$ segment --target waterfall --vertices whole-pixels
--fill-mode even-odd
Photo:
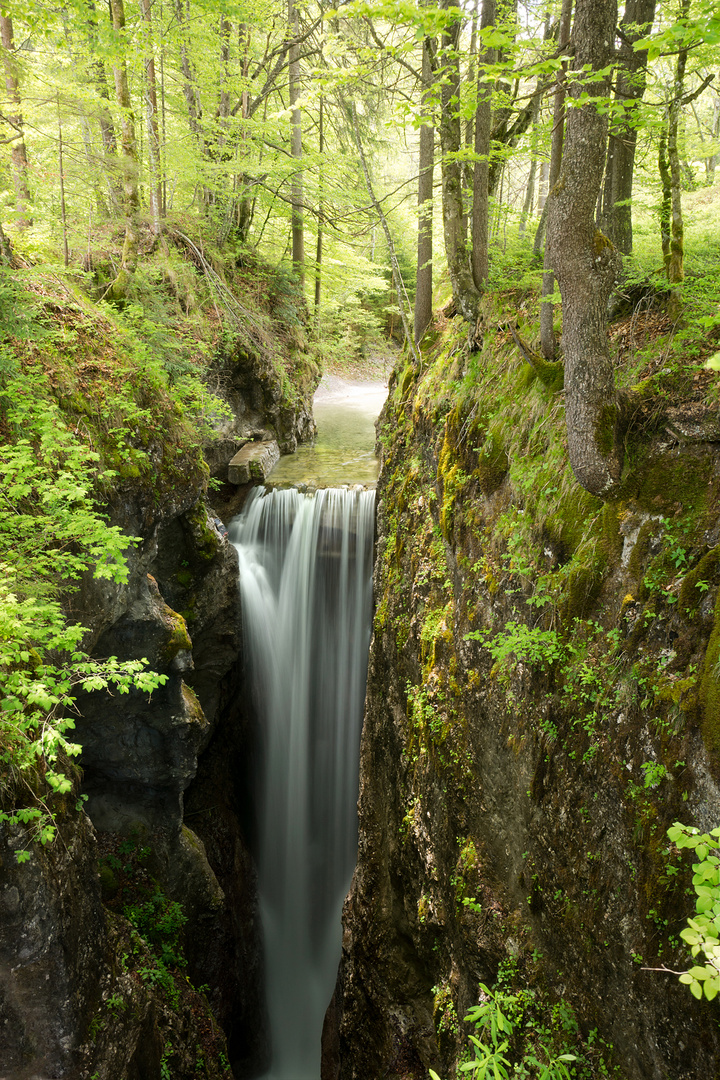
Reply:
[[[333,992],[341,948],[341,911],[356,859],[358,760],[370,632],[374,491],[354,489],[327,489],[305,496],[295,489],[266,491],[258,487],[231,528],[231,538],[239,553],[246,661],[264,740],[263,790],[260,799],[259,889],[265,941],[267,998],[272,1042],[271,1080],[319,1080],[322,1022]]]

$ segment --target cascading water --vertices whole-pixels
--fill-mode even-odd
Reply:
[[[356,859],[358,758],[370,633],[374,490],[327,489],[305,496],[294,489],[266,491],[259,487],[231,528],[231,538],[238,551],[247,661],[265,744],[259,863],[259,882],[266,951],[266,983],[272,1042],[271,1080],[319,1080],[322,1022],[334,988],[341,947],[341,909]]]

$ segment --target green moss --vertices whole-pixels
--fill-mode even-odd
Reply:
[[[701,709],[703,738],[708,751],[716,757],[720,756],[720,679],[718,679],[718,664],[720,660],[720,595],[715,605],[713,627],[706,651],[699,691],[699,700]]]
[[[720,544],[705,554],[683,580],[679,595],[680,610],[686,614],[690,614],[696,610],[709,584],[720,585]]]
[[[565,625],[570,627],[575,619],[580,619],[587,616],[600,591],[602,584],[603,576],[598,564],[590,566],[580,566],[573,568],[567,576],[564,592],[564,597],[559,606],[559,613]]]
[[[618,414],[616,402],[606,402],[599,411],[595,426],[595,443],[600,453],[604,456],[608,456],[611,452],[615,443]]]
[[[163,648],[162,653],[164,659],[170,663],[180,651],[192,651],[192,642],[188,633],[186,622],[182,615],[166,607],[164,614],[166,624],[169,630],[169,636]]]
[[[217,555],[220,545],[219,538],[209,525],[207,507],[202,499],[196,502],[184,515],[192,533],[195,553],[202,562],[209,562]]]
[[[480,450],[477,466],[474,475],[477,480],[484,495],[488,497],[495,493],[501,485],[508,472],[509,466],[509,458],[501,438],[497,433],[490,431]]]

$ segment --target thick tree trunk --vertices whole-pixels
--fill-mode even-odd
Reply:
[[[459,111],[459,72],[458,43],[460,22],[458,18],[443,35],[439,75],[441,82],[441,109],[439,129],[442,154],[442,186],[444,238],[449,275],[456,309],[470,322],[475,322],[479,303],[479,294],[473,280],[468,254],[463,206],[461,169],[458,158],[461,147],[461,121]],[[459,7],[459,0],[443,0],[442,7],[446,10]]]
[[[292,234],[292,262],[293,268],[303,291],[305,268],[303,205],[304,198],[302,164],[302,119],[301,110],[295,106],[300,96],[300,72],[299,47],[296,42],[299,35],[299,15],[294,0],[288,0],[288,29],[292,39],[289,52],[289,98],[291,110],[291,154],[295,164],[291,188],[292,212],[291,224]]]
[[[496,50],[491,48],[484,51],[480,59],[478,73],[474,147],[475,155],[473,186],[472,239],[472,268],[475,287],[480,291],[486,285],[489,272],[489,181],[492,115],[492,81],[487,78],[484,65],[493,64],[496,59]],[[480,32],[495,24],[496,0],[482,0],[480,23]]]
[[[564,137],[566,85],[565,78],[565,66],[557,73],[553,112],[553,125],[549,166],[548,183],[551,192],[560,174]],[[540,331],[541,351],[546,360],[554,361],[556,348],[554,329],[554,304],[544,299],[552,295],[554,288],[554,277],[546,249],[544,259],[544,267],[542,287],[542,302],[540,308]],[[563,0],[559,26],[558,41],[558,49],[565,49],[570,39],[570,34],[573,0]]]
[[[435,129],[433,124],[423,123],[420,128],[419,139],[418,216],[416,291],[414,311],[414,342],[418,344],[432,319],[433,231],[433,176]],[[423,44],[422,77],[423,99],[422,103],[424,119],[428,119],[432,104],[432,76],[429,41],[425,40]]]
[[[123,206],[125,217],[125,236],[119,272],[107,291],[106,297],[115,302],[121,302],[125,299],[129,285],[136,268],[139,244],[139,212],[140,206],[138,176],[139,166],[134,118],[132,110],[124,51],[124,39],[125,17],[123,0],[110,0],[113,28],[118,36],[120,53],[115,57],[113,69],[117,102],[121,111],[121,143],[123,186]]]
[[[603,192],[601,228],[622,254],[629,254],[632,250],[632,223],[631,200],[637,137],[637,105],[644,95],[646,80],[647,50],[633,50],[633,43],[648,33],[654,19],[656,0],[627,0],[621,25],[620,52],[622,63],[617,72],[615,99],[624,107],[623,122],[613,125],[610,131]]]
[[[619,259],[613,246],[595,227],[595,210],[603,172],[607,125],[607,117],[591,103],[569,110],[561,173],[548,204],[548,245],[551,263],[559,283],[563,304],[563,340],[565,359],[565,397],[569,458],[577,480],[591,493],[605,497],[612,493],[620,479],[622,464],[619,404],[607,337],[607,300],[619,270]],[[592,97],[606,97],[611,89],[609,77],[587,82],[580,71],[587,63],[595,73],[609,65],[617,17],[617,0],[577,0],[573,38],[575,46],[574,75],[568,93],[577,98],[584,90]]]
[[[13,25],[11,15],[0,15],[0,39],[2,43],[6,88],[10,105],[14,112],[6,118],[13,132],[11,146],[11,159],[16,200],[17,224],[21,229],[32,225],[31,200],[28,181],[28,161],[23,129],[23,122],[18,82],[13,54],[14,50]]]

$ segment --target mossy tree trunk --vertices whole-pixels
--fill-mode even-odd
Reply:
[[[592,494],[607,497],[619,482],[622,464],[618,402],[607,336],[607,300],[619,271],[619,260],[614,247],[595,227],[595,212],[603,171],[608,118],[591,103],[569,110],[561,174],[548,203],[548,246],[551,265],[556,275],[562,295],[566,418],[570,461],[577,480]],[[617,17],[617,0],[577,0],[573,37],[575,52],[569,92],[574,98],[585,92],[595,98],[606,99],[610,89],[610,78],[596,75],[609,65]],[[584,78],[582,70],[587,63],[591,80]]]

